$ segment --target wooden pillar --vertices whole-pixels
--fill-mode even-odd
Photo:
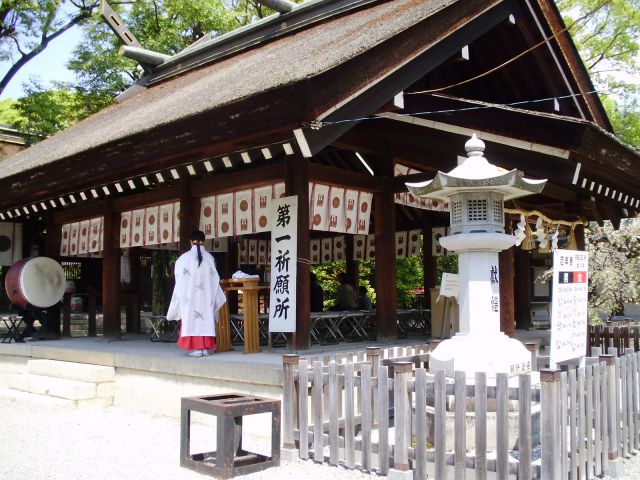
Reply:
[[[422,235],[423,239],[422,250],[423,255],[422,259],[423,273],[424,277],[423,281],[424,291],[423,308],[431,308],[430,289],[434,287],[438,284],[437,271],[437,257],[432,255],[433,249],[433,243],[432,230],[433,226],[432,215],[428,212],[423,212],[423,220]]]
[[[113,211],[112,199],[108,197],[104,201],[103,244],[102,277],[103,293],[102,303],[103,307],[103,333],[105,337],[116,339],[120,339],[121,333],[120,292],[121,287],[120,282],[120,260],[119,235],[119,215]]]
[[[308,349],[310,345],[310,270],[308,261],[310,253],[309,206],[309,161],[305,158],[297,156],[287,156],[285,162],[285,191],[287,196],[298,195],[298,233],[297,244],[298,258],[306,261],[296,261],[297,272],[296,295],[296,330],[293,340],[294,349]]]
[[[500,304],[500,330],[508,336],[513,337],[515,333],[515,314],[514,291],[514,249],[517,247],[512,247],[499,253],[499,282]],[[511,235],[512,229],[508,221],[504,232]]]
[[[375,241],[376,254],[375,271],[376,306],[378,329],[378,341],[390,340],[397,338],[397,316],[396,312],[397,304],[396,277],[395,225],[395,205],[393,192],[382,192],[374,195]]]
[[[530,257],[530,253],[518,247],[514,247],[514,268],[515,272],[514,281],[514,300],[516,328],[521,329],[529,329],[531,326],[531,283]]]
[[[193,203],[191,195],[191,184],[189,180],[185,180],[181,183],[180,196],[180,205],[179,226],[180,230],[179,251],[181,254],[189,251],[191,247],[190,242],[190,236],[194,227],[193,222],[193,211],[194,213]]]
[[[575,225],[574,232],[576,242],[577,250],[581,251],[585,251],[586,250],[585,241],[585,234],[584,225]]]
[[[49,212],[46,218],[46,237],[43,255],[58,260],[60,255],[61,231],[61,226],[55,223],[52,212]]]
[[[130,272],[130,281],[127,287],[127,291],[125,296],[126,300],[126,333],[140,333],[140,265],[141,247],[130,247],[128,259]]]

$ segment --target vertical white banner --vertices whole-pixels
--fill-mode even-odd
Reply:
[[[70,230],[70,224],[65,224],[62,226],[60,252],[60,255],[64,257],[69,255]]]
[[[131,221],[132,213],[131,211],[121,212],[120,231],[120,248],[127,248],[131,246]]]
[[[248,252],[247,263],[253,266],[257,265],[258,257],[258,239],[248,239]]]
[[[331,237],[322,239],[322,244],[321,248],[322,252],[321,263],[325,264],[330,263],[334,261],[333,256],[333,241]]]
[[[266,265],[268,252],[267,253],[268,240],[264,239],[265,240],[259,239],[258,242],[258,253],[257,264],[260,265]]]
[[[310,260],[311,264],[321,264],[321,239],[311,239],[310,242]]]
[[[421,230],[417,229],[415,230],[410,230],[408,233],[408,239],[407,256],[418,256],[420,252]]]
[[[89,246],[89,253],[96,253],[100,252],[101,247],[102,221],[102,217],[97,217],[90,220]]]
[[[353,234],[357,233],[357,222],[358,212],[357,208],[359,203],[358,199],[359,197],[359,192],[355,190],[346,190],[344,204],[345,202],[345,232],[348,233]]]
[[[587,310],[588,298],[588,252],[555,249],[553,253],[553,278],[551,316],[552,329],[551,334],[550,360],[552,365],[564,361],[584,356],[586,352],[588,314]]]
[[[368,234],[369,232],[370,218],[372,202],[373,198],[373,194],[368,192],[360,192],[359,199],[358,213],[357,234]]]
[[[131,246],[142,246],[144,242],[145,224],[145,209],[137,209],[132,211],[131,224],[132,224],[131,231]]]
[[[78,243],[80,226],[79,222],[71,223],[71,234],[69,248],[69,256],[76,256],[78,253]]]
[[[407,255],[406,247],[407,243],[407,231],[402,231],[400,232],[396,232],[395,236],[396,250],[396,258],[405,258]]]
[[[180,202],[175,202],[173,205],[173,242],[180,242]]]
[[[90,220],[85,220],[80,223],[80,229],[78,245],[78,254],[83,255],[88,254],[89,242],[89,238]]]
[[[273,191],[273,187],[271,185],[263,187],[254,188],[254,202],[255,216],[254,214],[255,221],[254,230],[256,233],[260,232],[269,231],[270,228],[269,221]]]
[[[173,204],[165,204],[160,206],[159,210],[160,222],[160,243],[163,244],[173,243]]]
[[[215,228],[215,197],[213,196],[201,198],[201,202],[199,228],[205,234],[205,238],[208,239],[214,238]]]
[[[146,208],[145,215],[145,236],[144,245],[155,245],[159,244],[159,222],[158,220],[159,208],[160,207],[156,206]]]
[[[297,196],[277,198],[272,203],[271,227],[271,267],[269,328],[270,332],[296,332],[296,289],[297,267],[297,219],[298,199]]]
[[[345,235],[333,237],[333,255],[334,261],[342,261],[346,259],[346,254]]]
[[[345,189],[338,187],[331,187],[329,191],[330,202],[329,205],[329,221],[328,228],[331,231],[346,233],[345,215]]]
[[[217,230],[216,237],[222,237],[233,236],[233,218],[234,214],[233,201],[233,193],[229,193],[225,194],[221,194],[216,197],[216,220]]]
[[[235,214],[234,223],[235,235],[244,235],[253,233],[253,194],[252,190],[243,190],[245,191],[234,192],[234,198]]]
[[[366,260],[375,260],[375,234],[370,234],[366,236]]]
[[[366,235],[354,235],[353,238],[354,245],[353,248],[353,260],[361,261],[366,259]]]
[[[318,184],[312,184],[311,192],[312,191],[310,206],[310,228],[313,230],[320,230],[327,231],[329,223],[329,192],[330,188],[328,185]]]

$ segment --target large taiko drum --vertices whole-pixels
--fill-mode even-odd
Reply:
[[[8,271],[5,280],[5,288],[10,301],[20,308],[24,308],[28,304],[40,308],[47,308],[53,306],[62,299],[66,286],[66,280],[64,271],[58,262],[48,257],[31,257],[16,262]]]

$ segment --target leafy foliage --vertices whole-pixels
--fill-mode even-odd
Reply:
[[[625,303],[635,303],[640,301],[640,223],[634,220],[620,226],[620,230],[615,230],[611,224],[606,222],[603,227],[591,226],[587,231],[589,259],[589,316],[592,321],[599,321],[601,313],[610,318],[615,315],[623,313]]]
[[[640,0],[557,0],[557,4],[563,15],[582,58],[597,88],[605,93],[602,97],[604,106],[616,133],[621,139],[638,149],[640,145],[640,106],[638,102],[638,88],[640,41]]]

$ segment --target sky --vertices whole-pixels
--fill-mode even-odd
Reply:
[[[82,32],[78,27],[74,27],[59,37],[52,41],[46,49],[34,59],[27,63],[13,78],[7,87],[0,95],[0,100],[10,98],[18,99],[23,93],[22,84],[28,81],[31,76],[38,76],[42,81],[47,82],[52,80],[61,81],[69,81],[73,79],[73,75],[65,66],[75,45],[80,41]],[[4,74],[10,67],[9,62],[0,62],[0,73]]]

